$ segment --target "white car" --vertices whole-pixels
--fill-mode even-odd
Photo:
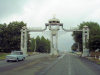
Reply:
[[[25,57],[27,56],[23,55],[23,52],[21,51],[12,51],[11,54],[6,56],[6,60],[7,62],[12,61],[17,61],[18,62],[20,60],[25,60]]]

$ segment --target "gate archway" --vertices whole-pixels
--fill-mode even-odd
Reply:
[[[82,43],[83,47],[83,52],[82,56],[88,56],[89,54],[89,50],[86,45],[87,45],[87,44],[89,40],[89,30],[88,26],[84,26],[82,30],[76,29],[66,29],[63,27],[63,23],[60,23],[60,20],[55,18],[55,17],[51,19],[48,21],[49,22],[45,24],[45,28],[43,29],[37,29],[39,28],[35,29],[34,28],[32,29],[25,27],[27,26],[22,27],[21,32],[21,52],[22,50],[24,54],[27,55],[27,36],[28,32],[42,32],[46,30],[47,29],[49,29],[51,33],[51,37],[50,46],[51,46],[50,55],[58,55],[58,31],[61,29],[67,32],[79,31],[82,32],[82,37],[83,45]],[[55,36],[55,41],[56,43],[54,47],[53,41],[54,43],[54,39],[53,39]]]

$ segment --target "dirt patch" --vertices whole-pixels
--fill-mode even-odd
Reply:
[[[90,56],[93,57],[97,56],[95,57],[99,58],[100,54],[100,52],[90,52]]]
[[[96,63],[96,64],[100,64],[100,60],[98,58],[92,57],[87,57],[88,59]]]

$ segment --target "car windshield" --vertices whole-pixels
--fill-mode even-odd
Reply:
[[[11,52],[11,55],[22,55],[22,52]]]

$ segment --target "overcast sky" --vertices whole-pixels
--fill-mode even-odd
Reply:
[[[0,23],[8,23],[12,21],[23,21],[28,24],[26,25],[29,27],[43,27],[46,25],[44,24],[48,22],[48,19],[52,18],[54,14],[56,14],[56,18],[60,19],[62,23],[63,23],[65,28],[75,27],[84,21],[91,21],[98,22],[100,25],[100,0],[0,0]],[[69,50],[71,45],[72,45],[73,41],[71,35],[71,33],[63,33],[62,36],[59,37],[59,45],[60,49],[65,50]],[[44,34],[49,37],[50,36],[46,33],[41,33]],[[64,45],[62,47],[62,44],[66,44]],[[34,35],[36,34],[34,33],[33,33]],[[41,34],[40,32],[39,35]],[[32,37],[32,34],[31,35]]]

